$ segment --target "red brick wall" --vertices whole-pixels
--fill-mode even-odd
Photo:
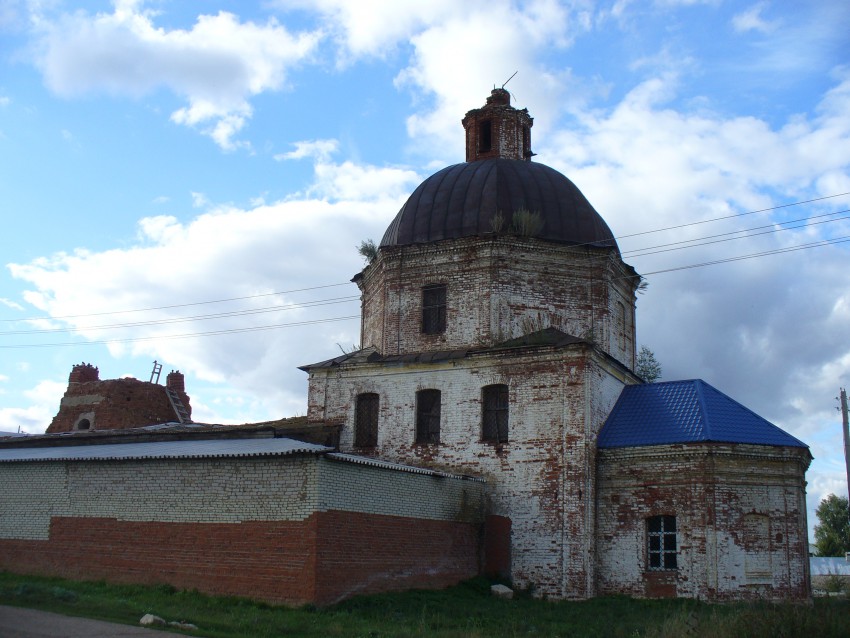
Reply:
[[[476,576],[479,569],[478,526],[459,522],[417,519],[336,511],[330,511],[319,514],[317,543],[318,553],[316,578],[317,604],[329,604],[355,595],[393,590],[443,588]]]
[[[245,522],[237,524],[203,523],[130,522],[107,518],[74,518],[56,517],[51,521],[50,541],[0,540],[0,567],[16,572],[89,580],[102,579],[112,583],[169,584],[181,589],[195,589],[209,594],[245,596],[277,602],[304,603],[312,601],[315,593],[314,584],[316,521],[313,517],[301,522]]]
[[[101,579],[115,583],[169,584],[181,589],[194,589],[215,595],[234,595],[290,604],[330,603],[358,594],[418,587],[442,588],[478,574],[478,529],[470,524],[334,511],[315,513],[302,522],[270,521],[236,523],[181,523],[120,521],[109,518],[52,518],[49,541],[0,540],[0,568],[15,572],[89,580]]]
[[[165,387],[160,385],[129,378],[111,380],[70,383],[61,401],[59,410],[47,429],[48,433],[72,431],[81,415],[88,414],[92,429],[123,429],[176,421],[178,418],[166,394]],[[191,408],[188,395],[178,389],[178,394],[191,415]]]

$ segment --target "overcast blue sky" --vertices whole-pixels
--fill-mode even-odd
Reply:
[[[295,367],[332,357],[359,342],[358,291],[349,280],[363,265],[355,247],[365,238],[378,239],[414,187],[432,172],[464,159],[461,118],[507,80],[516,107],[530,109],[534,158],[570,176],[611,226],[627,261],[650,281],[638,304],[638,341],[654,350],[668,379],[702,378],[809,444],[816,459],[808,475],[810,511],[828,492],[846,494],[837,393],[850,383],[850,60],[850,5],[844,0],[810,2],[661,0],[650,2],[316,0],[170,2],[160,1],[83,2],[0,0],[0,204],[3,222],[0,285],[0,430],[42,432],[56,412],[72,365],[84,361],[99,366],[102,379],[128,375],[148,380],[154,359],[185,373],[196,421],[245,422],[304,414],[307,376]]]

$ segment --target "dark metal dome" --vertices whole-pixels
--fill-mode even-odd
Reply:
[[[434,174],[417,187],[388,228],[381,242],[381,246],[405,245],[512,231],[514,214],[521,210],[540,215],[539,230],[528,234],[541,239],[565,243],[617,248],[613,234],[605,222],[575,185],[561,173],[543,164],[521,160],[498,158],[469,162],[450,166]],[[493,219],[501,214],[501,225]]]

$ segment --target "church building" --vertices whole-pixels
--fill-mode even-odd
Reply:
[[[804,473],[811,459],[807,447],[702,381],[644,385],[635,373],[635,301],[641,277],[623,260],[610,228],[575,185],[561,173],[531,159],[531,116],[511,106],[508,91],[495,88],[483,107],[469,111],[464,118],[466,162],[441,169],[417,187],[387,229],[373,261],[354,278],[362,293],[362,350],[301,368],[309,373],[308,421],[340,425],[340,448],[358,454],[478,476],[487,482],[488,509],[485,530],[485,572],[549,598],[585,598],[604,593],[686,596],[719,599],[750,596],[807,597],[808,587]]]
[[[581,599],[616,593],[642,597],[689,597],[717,601],[755,598],[808,600],[810,594],[804,475],[812,458],[806,445],[700,379],[645,384],[636,373],[636,294],[642,277],[624,262],[611,229],[570,179],[532,158],[532,118],[501,88],[463,118],[467,161],[442,169],[419,184],[388,227],[371,262],[353,278],[362,296],[361,349],[300,368],[308,374],[307,417],[234,428],[192,423],[181,374],[171,374],[164,392],[154,382],[102,382],[92,366],[76,366],[50,435],[0,443],[0,568],[44,574],[171,585],[295,604],[328,604],[359,593],[449,585],[481,573],[550,599]],[[160,407],[149,411],[135,399],[151,395]]]

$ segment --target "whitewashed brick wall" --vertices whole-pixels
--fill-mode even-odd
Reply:
[[[478,482],[436,477],[307,456],[291,456],[275,458],[208,459],[0,463],[0,539],[48,540],[51,517],[104,517],[122,520],[191,523],[232,523],[246,521],[301,521],[316,511],[334,510],[457,521],[459,516],[481,516],[484,485]]]
[[[385,355],[488,346],[551,326],[575,336],[591,338],[606,352],[629,367],[634,366],[634,290],[637,283],[614,252],[583,247],[577,248],[529,238],[495,236],[491,238],[467,238],[420,245],[382,248],[376,261],[365,269],[358,283],[363,291],[361,344],[364,348],[372,346]],[[421,333],[422,286],[440,283],[447,285],[447,328],[445,334],[427,335]],[[623,318],[618,325],[615,310],[619,303],[624,309]]]
[[[597,528],[599,533],[598,578],[600,593],[624,593],[640,596],[654,596],[653,580],[664,579],[678,595],[711,599],[731,599],[743,597],[804,598],[808,595],[808,554],[803,474],[805,470],[804,449],[767,446],[702,444],[601,450],[600,454]],[[646,544],[646,517],[665,514],[677,516],[679,560],[677,572],[656,575],[647,571]],[[769,533],[755,541],[745,535],[747,517],[765,517]]]
[[[518,587],[533,587],[538,594],[556,597],[584,597],[592,595],[594,531],[593,512],[595,439],[628,374],[585,345],[561,349],[529,349],[474,356],[442,363],[391,365],[358,364],[313,371],[311,382],[311,418],[342,424],[340,449],[370,454],[383,459],[483,477],[487,481],[488,513],[508,517],[512,522],[512,579]],[[508,384],[510,401],[509,442],[498,445],[481,441],[481,388],[494,383]],[[415,445],[416,391],[423,389],[441,390],[440,445]],[[380,402],[377,446],[372,449],[354,448],[354,412],[358,393],[377,392]]]

